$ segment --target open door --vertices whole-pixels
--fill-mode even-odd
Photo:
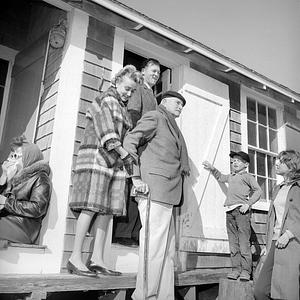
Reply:
[[[1,143],[0,159],[4,160],[9,150],[8,145],[13,137],[24,133],[29,141],[33,141],[34,137],[40,94],[41,86],[43,78],[43,73],[47,49],[48,38],[48,34],[45,35],[25,49],[21,51],[16,55],[11,77],[11,84],[9,98],[4,124],[3,137]]]
[[[154,88],[154,93],[157,100],[158,104],[161,102],[162,94],[169,90],[171,86],[170,81],[171,76],[171,72],[170,69],[167,69],[162,72],[159,80]]]
[[[229,154],[230,150],[229,127],[229,105],[228,86],[203,74],[191,69],[186,66],[181,66],[179,72],[179,90],[186,99],[187,103],[179,120],[179,125],[186,140],[189,156],[189,160],[191,168],[191,174],[184,184],[184,201],[179,213],[179,242],[179,250],[192,252],[229,253],[229,248],[226,230],[225,212],[223,205],[225,200],[226,186],[219,184],[213,176],[206,170],[202,166],[202,161],[207,160],[214,164],[222,173],[230,173],[230,161]]]

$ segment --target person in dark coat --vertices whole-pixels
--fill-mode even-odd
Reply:
[[[104,261],[104,251],[108,225],[113,216],[121,216],[126,214],[125,186],[127,173],[131,173],[133,159],[121,145],[126,132],[132,128],[131,120],[126,107],[128,101],[142,77],[133,65],[127,65],[117,73],[112,80],[112,84],[108,89],[95,99],[88,109],[86,115],[86,127],[79,150],[74,175],[71,199],[69,204],[71,209],[80,213],[77,222],[73,251],[66,267],[70,273],[86,276],[95,276],[95,272],[105,275],[120,275],[121,273],[108,269]],[[93,251],[91,258],[86,265],[82,260],[82,246],[87,232],[94,216],[96,216],[94,227],[96,232]]]
[[[25,137],[21,136],[14,139],[11,145],[11,151],[7,159],[2,165],[2,174],[0,180],[0,240],[6,240],[12,242],[30,244],[37,244],[38,240],[43,218],[46,215],[51,195],[51,182],[49,177],[50,169],[48,163],[43,160],[43,154],[37,145],[32,143],[27,142]]]
[[[284,181],[275,187],[268,215],[267,226],[267,246],[262,251],[262,255],[267,255],[255,285],[254,290],[255,300],[274,299],[299,300],[300,243],[300,153],[293,150],[287,150],[279,153],[276,160],[275,165],[276,174],[283,176]]]
[[[160,74],[160,63],[156,59],[150,58],[143,62],[141,72],[143,76],[143,83],[137,86],[137,88],[130,99],[129,99],[127,107],[133,123],[134,128],[139,120],[146,112],[157,109],[157,102],[152,89],[158,81]],[[141,227],[141,223],[137,206],[137,203],[128,194],[127,209],[127,218],[117,218],[115,221],[114,242],[127,246],[138,246],[139,231]],[[132,183],[130,179],[128,181],[129,190],[131,189]]]

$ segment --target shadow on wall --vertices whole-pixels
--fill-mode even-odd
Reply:
[[[205,191],[209,179],[205,182],[199,182],[200,174],[195,164],[189,159],[189,163],[191,168],[191,175],[186,178],[184,186],[184,199],[183,204],[181,208],[182,224],[182,234],[188,236],[196,238],[204,238],[203,227],[203,220],[200,209],[205,193],[204,191],[202,195],[196,195],[194,190],[196,185],[202,184],[206,185],[204,188]],[[221,183],[214,179],[216,183],[218,183],[223,194],[226,195],[227,191],[227,187],[225,183]],[[210,173],[206,176],[212,176]],[[209,171],[203,170],[204,173]],[[201,197],[201,199],[198,198]]]
[[[47,231],[48,230],[52,230],[55,228],[58,218],[59,218],[58,213],[58,209],[57,200],[58,202],[56,191],[52,188],[51,198],[50,201],[47,213],[43,220],[39,239],[40,243],[38,244],[43,244],[45,234]],[[52,172],[50,175],[51,181],[52,179]]]
[[[186,177],[184,183],[183,192],[183,196],[184,200],[180,209],[181,220],[180,229],[182,235],[190,236],[192,230],[192,237],[199,238],[203,237],[203,226],[196,194],[195,195],[194,188],[197,183],[198,183],[197,179],[199,175],[198,169],[191,159],[189,159],[189,164],[191,169],[190,176]]]

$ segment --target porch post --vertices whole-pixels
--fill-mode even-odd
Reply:
[[[42,243],[47,246],[49,250],[45,257],[42,273],[58,273],[60,272],[64,243],[64,239],[70,182],[73,157],[76,126],[81,89],[82,75],[83,71],[87,32],[89,20],[89,16],[80,10],[74,9],[69,13],[68,32],[63,59],[60,70],[60,75],[55,116],[51,146],[51,151],[49,161],[52,172],[52,181],[53,187],[51,200],[47,218],[46,231]]]

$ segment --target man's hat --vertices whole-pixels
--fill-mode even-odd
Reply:
[[[239,156],[241,158],[245,161],[249,163],[250,163],[250,158],[248,154],[242,151],[236,152],[231,151],[229,155],[232,159],[235,156]]]
[[[180,99],[183,103],[183,107],[186,103],[186,100],[185,99],[180,93],[173,91],[168,91],[166,92],[162,95],[162,99],[170,97],[174,97]]]

